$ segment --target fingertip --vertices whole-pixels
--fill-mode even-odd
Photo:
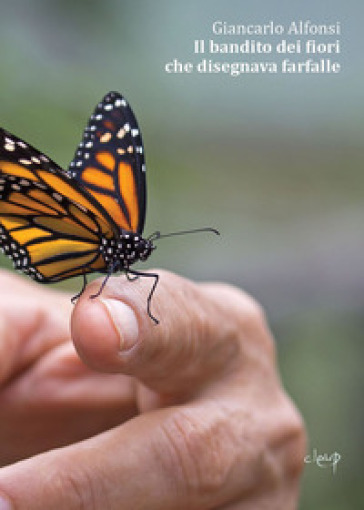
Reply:
[[[105,308],[108,315],[115,329],[119,339],[119,350],[124,352],[132,348],[137,343],[139,335],[139,328],[138,321],[134,312],[133,308],[119,299],[106,297],[99,300]]]
[[[83,361],[90,367],[101,371],[112,372],[116,370],[115,365],[115,358],[120,349],[120,341],[119,334],[111,320],[106,308],[101,299],[92,299],[88,294],[81,297],[75,306],[71,319],[71,331],[72,337],[76,350]]]

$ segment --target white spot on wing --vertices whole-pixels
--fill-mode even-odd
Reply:
[[[105,143],[107,143],[112,137],[111,133],[109,132],[105,132],[100,138],[100,142]]]

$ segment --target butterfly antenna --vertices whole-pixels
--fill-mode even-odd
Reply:
[[[155,232],[150,236],[148,238],[149,241],[154,241],[163,238],[171,237],[179,235],[191,234],[205,232],[209,232],[213,233],[217,235],[221,235],[219,231],[211,227],[204,227],[206,228],[201,228],[189,230],[174,232],[165,234],[161,234],[161,232],[157,231]]]

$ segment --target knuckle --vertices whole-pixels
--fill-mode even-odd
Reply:
[[[191,496],[202,497],[210,496],[219,492],[226,482],[232,467],[236,460],[235,455],[236,449],[226,420],[222,417],[209,422],[206,418],[206,414],[202,415],[196,414],[196,410],[185,409],[178,409],[163,426],[163,432],[167,441],[168,457],[168,472],[173,473],[178,477],[177,484],[183,492]]]
[[[265,327],[267,322],[265,312],[262,306],[251,296],[238,289],[234,289],[237,294],[237,298],[239,296],[235,301],[237,309],[235,311],[237,317],[239,321],[239,326],[245,331],[253,331],[259,328]]]
[[[266,320],[265,313],[262,307],[254,298],[235,286],[223,283],[215,284],[203,284],[202,288],[208,295],[217,308],[219,309],[230,322],[235,324],[238,330],[250,328],[256,328],[266,324]]]
[[[286,479],[298,479],[304,466],[304,459],[306,452],[306,431],[303,419],[299,412],[287,395],[284,392],[281,396],[281,403],[276,404],[280,414],[275,413],[277,419],[272,418],[272,425],[270,446],[271,450],[280,466],[281,475]]]
[[[275,342],[269,328],[264,309],[255,301],[252,301],[250,308],[246,312],[244,317],[242,317],[243,324],[241,326],[242,337],[244,340],[244,345],[249,344],[269,355],[269,360],[274,359],[276,354],[276,349]]]
[[[275,357],[275,344],[267,323],[266,315],[262,306],[252,297],[241,290],[233,286],[225,284],[217,284],[213,290],[215,299],[219,307],[225,306],[225,319],[220,328],[224,337],[226,337],[231,345],[236,347],[236,353],[241,355],[245,358],[254,351],[258,354],[264,351],[268,354],[270,360]]]
[[[285,472],[290,478],[297,478],[300,476],[304,466],[304,459],[306,452],[307,439],[305,426],[302,417],[295,407],[291,403],[292,413],[291,422],[287,434],[287,439],[284,458],[285,458],[284,466]]]

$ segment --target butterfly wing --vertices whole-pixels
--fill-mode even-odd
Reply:
[[[145,164],[141,134],[135,117],[130,107],[123,96],[116,92],[109,92],[97,106],[84,132],[83,138],[69,167],[69,171],[73,178],[77,180],[82,187],[87,190],[110,215],[115,223],[123,230],[141,234],[143,230],[145,218],[146,198]]]
[[[79,189],[77,183],[64,171],[47,157],[20,139],[0,128],[0,243],[5,253],[12,258],[16,267],[40,282],[47,283],[59,281],[74,276],[96,271],[102,272],[106,271],[105,262],[100,253],[100,248],[103,238],[110,239],[114,237],[114,224],[91,196]]]

